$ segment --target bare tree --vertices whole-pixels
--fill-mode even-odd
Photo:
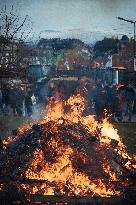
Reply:
[[[7,9],[6,6],[1,10],[0,15],[0,66],[4,68],[7,68],[18,67],[21,62],[23,59],[21,58],[25,55],[23,54],[22,56],[22,51],[24,51],[24,43],[30,36],[32,32],[32,23],[28,15],[27,15],[24,17],[23,18],[19,15],[17,10],[15,10],[14,6],[11,6],[10,10]],[[25,51],[26,53],[26,48]]]

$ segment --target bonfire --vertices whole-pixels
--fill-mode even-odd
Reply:
[[[27,197],[38,194],[44,196],[55,196],[94,197],[109,198],[113,196],[117,198],[121,196],[125,188],[134,186],[134,177],[135,171],[134,158],[129,156],[118,132],[110,122],[106,118],[98,122],[93,115],[84,116],[83,112],[85,108],[85,102],[83,97],[78,93],[77,95],[73,95],[67,100],[55,100],[50,98],[46,111],[46,115],[36,124],[24,126],[17,131],[16,136],[13,136],[3,141],[3,149],[0,155],[1,168],[0,175],[1,182],[0,191],[3,193],[11,185],[20,192],[25,194]]]

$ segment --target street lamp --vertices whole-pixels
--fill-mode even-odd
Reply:
[[[125,21],[134,25],[134,42],[133,46],[134,52],[133,50],[134,56],[134,71],[136,71],[135,68],[135,53],[136,53],[135,49],[136,51],[135,46],[135,41],[136,37],[135,33],[136,21],[125,19],[121,17],[117,17],[117,19],[124,21]]]

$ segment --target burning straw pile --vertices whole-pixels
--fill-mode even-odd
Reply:
[[[0,155],[0,164],[1,168],[0,175],[1,185],[0,189],[2,194],[6,194],[10,187],[19,193],[23,193],[27,198],[32,194],[63,196],[78,196],[101,197],[105,197],[120,196],[125,188],[133,186],[134,168],[134,160],[126,153],[125,148],[115,128],[105,119],[100,123],[95,120],[94,116],[83,116],[84,106],[84,99],[79,93],[75,96],[70,97],[67,101],[50,99],[46,117],[39,122],[39,124],[35,124],[31,127],[27,128],[19,129],[15,136],[11,137],[3,142],[4,146],[3,150]]]

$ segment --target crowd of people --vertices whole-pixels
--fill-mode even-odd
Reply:
[[[94,114],[98,120],[104,117],[108,113],[109,117],[111,114],[111,120],[118,121],[124,121],[128,115],[127,120],[131,122],[134,111],[134,105],[136,96],[135,92],[135,88],[131,84],[119,86],[111,83],[102,82],[101,80],[94,81],[93,79],[89,79],[85,77],[81,77],[78,81],[67,83],[69,82],[59,82],[47,81],[43,86],[39,86],[35,85],[35,86],[24,89],[21,85],[17,86],[13,85],[5,85],[0,88],[0,115],[7,115],[24,116],[28,116],[28,117],[32,116],[34,112],[34,108],[35,108],[37,104],[41,104],[45,107],[47,105],[49,97],[53,96],[55,98],[59,97],[66,99],[71,95],[76,94],[78,91],[84,97],[85,101],[85,109],[83,114],[85,115]]]
[[[79,88],[82,87],[86,87],[87,92],[84,95],[86,102],[87,113],[93,114],[97,116],[97,119],[100,119],[104,117],[104,115],[105,115],[109,116],[111,120],[116,121],[132,121],[132,117],[134,113],[134,107],[136,96],[135,89],[133,85],[131,83],[126,85],[118,85],[111,83],[102,82],[101,80],[93,81],[82,79],[80,81]]]
[[[26,115],[31,116],[32,114],[32,108],[33,104],[32,99],[32,94],[31,90],[28,89],[27,92],[25,92],[23,87],[19,86],[11,85],[6,86],[4,85],[0,90],[0,114],[3,115],[8,115],[21,116],[19,117]]]

